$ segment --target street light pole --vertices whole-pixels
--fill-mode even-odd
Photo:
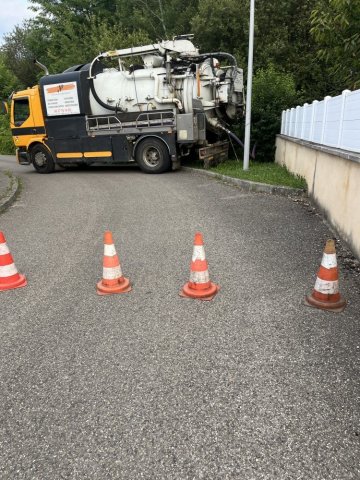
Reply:
[[[245,130],[244,151],[243,166],[243,170],[249,170],[250,141],[251,121],[251,112],[252,90],[253,62],[254,31],[254,20],[255,4],[255,0],[250,0],[250,14],[249,37],[249,43],[248,64],[247,85],[246,108]]]

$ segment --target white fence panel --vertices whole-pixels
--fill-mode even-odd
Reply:
[[[286,111],[284,111],[282,112],[281,127],[281,134],[284,134],[285,132],[285,121]]]
[[[285,133],[286,135],[290,135],[290,125],[291,111],[289,108],[286,112],[286,120]]]
[[[302,123],[303,117],[303,108],[299,106],[297,106],[296,109],[295,131],[295,135],[297,138],[301,138]]]
[[[294,136],[295,138],[295,108],[291,108],[290,118],[289,133],[290,136]]]
[[[321,101],[315,100],[311,105],[307,104],[286,110],[282,112],[281,133],[285,135],[329,146],[343,149],[360,153],[360,89],[353,92],[344,89],[343,94],[335,97],[326,97]]]
[[[360,90],[357,90],[348,94],[345,101],[345,106],[343,120],[343,125],[342,134],[340,142],[340,148],[357,152],[360,152]]]
[[[313,104],[309,105],[306,103],[303,108],[304,108],[303,123],[301,138],[305,140],[310,140],[311,126],[312,114],[313,108]]]
[[[325,117],[324,122],[324,133],[322,141],[323,144],[328,146],[337,147],[338,142],[338,138],[340,126],[340,116],[342,101],[342,96],[339,96],[328,99],[327,108]]]
[[[322,101],[317,104],[316,112],[314,120],[314,129],[313,134],[312,141],[316,143],[321,143],[322,137],[323,121],[324,115],[325,103],[326,102]]]

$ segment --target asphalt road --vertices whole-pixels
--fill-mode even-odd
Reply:
[[[30,167],[18,167],[10,157],[0,159],[0,169],[13,171],[23,180],[23,192],[15,204],[0,217],[0,230],[4,231],[18,270],[27,275],[28,287],[0,293],[0,479],[146,479],[337,480],[360,479],[360,401],[359,361],[360,285],[356,274],[340,266],[340,290],[350,303],[342,314],[333,314],[302,306],[303,295],[312,291],[326,238],[333,236],[320,217],[289,198],[249,193],[186,171],[153,176],[134,169],[98,169],[39,175]],[[211,280],[220,284],[222,289],[211,303],[180,298],[177,293],[188,279],[194,231],[203,231]],[[124,273],[135,286],[130,294],[98,297],[94,288],[102,273],[103,231],[112,230]]]

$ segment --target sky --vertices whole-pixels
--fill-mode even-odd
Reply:
[[[12,31],[16,24],[21,24],[23,20],[33,17],[35,14],[27,9],[30,4],[29,0],[0,0],[0,44],[4,43],[3,42],[3,35]]]

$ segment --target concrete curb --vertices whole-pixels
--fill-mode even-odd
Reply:
[[[11,187],[9,191],[6,196],[1,199],[0,200],[0,211],[1,213],[7,209],[15,200],[20,190],[20,183],[17,177],[12,175],[12,176],[7,178],[9,178],[9,188],[11,184]],[[1,175],[3,173],[1,172],[0,172]]]
[[[183,165],[182,170],[189,171],[198,174],[207,176],[241,188],[246,191],[251,192],[258,192],[271,194],[275,195],[286,196],[308,196],[305,190],[283,186],[260,183],[231,177],[206,170],[197,169],[190,167],[184,167]]]

